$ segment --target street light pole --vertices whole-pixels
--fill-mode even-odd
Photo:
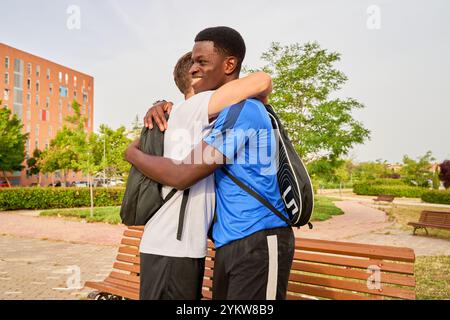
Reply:
[[[103,172],[104,180],[104,184],[105,184],[107,188],[108,186],[106,182],[106,171],[105,173],[106,165],[106,135],[104,135],[104,165]]]

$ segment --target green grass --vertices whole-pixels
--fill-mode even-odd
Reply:
[[[324,221],[329,219],[334,215],[340,215],[344,213],[344,212],[333,204],[333,201],[339,201],[339,199],[335,198],[322,196],[318,196],[316,195],[315,197],[314,210],[311,220],[312,221]]]
[[[416,286],[416,298],[422,300],[429,300],[433,299],[440,300],[450,300],[450,256],[420,256],[416,258],[415,266]]]
[[[45,210],[40,213],[41,216],[49,216],[64,217],[84,219],[88,222],[104,222],[112,224],[117,224],[121,223],[120,214],[119,216],[120,209],[119,205],[116,207],[94,207],[94,215],[92,218],[90,215],[90,208],[79,208],[63,209],[59,209]]]
[[[72,218],[84,219],[88,222],[104,222],[112,224],[117,224],[121,223],[119,212],[120,212],[120,207],[94,207],[94,216],[90,218],[90,208],[81,208],[59,209],[45,210],[40,213],[41,216],[50,216]],[[335,198],[320,196],[316,196],[315,201],[314,210],[311,221],[324,221],[331,218],[334,215],[338,215],[343,214],[343,211],[334,205],[332,201],[339,201],[339,199]]]

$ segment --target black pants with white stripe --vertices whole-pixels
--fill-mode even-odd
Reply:
[[[217,249],[214,264],[213,291],[213,299],[226,300],[264,300],[285,299],[286,295],[288,280],[293,258],[295,245],[295,238],[291,227],[262,230],[244,238],[232,242]]]

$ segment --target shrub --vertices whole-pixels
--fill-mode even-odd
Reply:
[[[424,202],[440,204],[450,204],[450,190],[442,190],[440,191],[436,190],[429,190],[431,191],[424,192],[421,198]]]
[[[30,209],[46,209],[61,208],[86,207],[90,207],[90,193],[89,188],[41,188],[10,188],[0,189],[0,209],[5,210]],[[123,188],[94,188],[94,206],[98,207],[105,206],[117,206],[121,205],[125,189]]]
[[[353,188],[353,192],[359,195],[370,195],[374,196],[383,195],[390,195],[398,197],[403,197],[420,198],[424,192],[425,192],[429,189],[404,185],[375,185],[364,183],[360,183],[358,184],[354,184]]]
[[[382,179],[368,180],[361,182],[367,184],[371,185],[375,185],[392,186],[405,186],[407,185],[403,180],[399,179],[394,179],[384,178],[380,178]]]

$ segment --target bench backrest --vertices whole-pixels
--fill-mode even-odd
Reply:
[[[356,243],[296,238],[296,247],[288,287],[287,299],[327,299],[350,300],[393,299],[415,299],[415,286],[414,269],[415,255],[413,250],[408,248],[361,244]],[[205,263],[206,267],[203,285],[203,296],[207,299],[211,299],[212,293],[212,280],[215,252],[213,244],[209,241],[208,255]]]
[[[450,226],[450,212],[440,212],[423,210],[421,213],[419,220],[420,223],[434,224],[435,225]]]
[[[413,250],[408,248],[361,244],[356,243],[296,238],[295,252],[289,282],[287,299],[339,299],[343,300],[396,298],[401,299],[415,299],[415,286],[414,269],[415,255]],[[115,270],[111,272],[109,278],[116,279],[118,284],[124,284],[139,289],[139,277],[140,267],[139,246],[143,231],[143,227],[129,227],[124,234],[116,261],[113,266]],[[205,299],[212,299],[212,292],[213,274],[215,251],[213,243],[209,240],[203,284],[203,295]]]
[[[381,201],[385,201],[392,202],[394,200],[395,196],[389,195],[378,195],[377,199],[375,200]]]
[[[130,227],[126,230],[124,232],[115,262],[113,265],[113,270],[109,275],[107,279],[109,283],[116,283],[119,287],[119,292],[121,286],[131,287],[137,290],[137,292],[122,291],[124,293],[116,292],[114,293],[130,299],[139,299],[139,294],[138,294],[140,282],[139,274],[140,272],[140,258],[139,247],[143,232],[144,227],[137,226],[135,227]]]
[[[320,240],[297,238],[293,264],[291,269],[290,282],[288,288],[288,299],[300,299],[310,297],[322,299],[332,299],[347,300],[396,298],[401,299],[415,299],[415,288],[414,267],[415,255],[413,249],[396,247]]]

